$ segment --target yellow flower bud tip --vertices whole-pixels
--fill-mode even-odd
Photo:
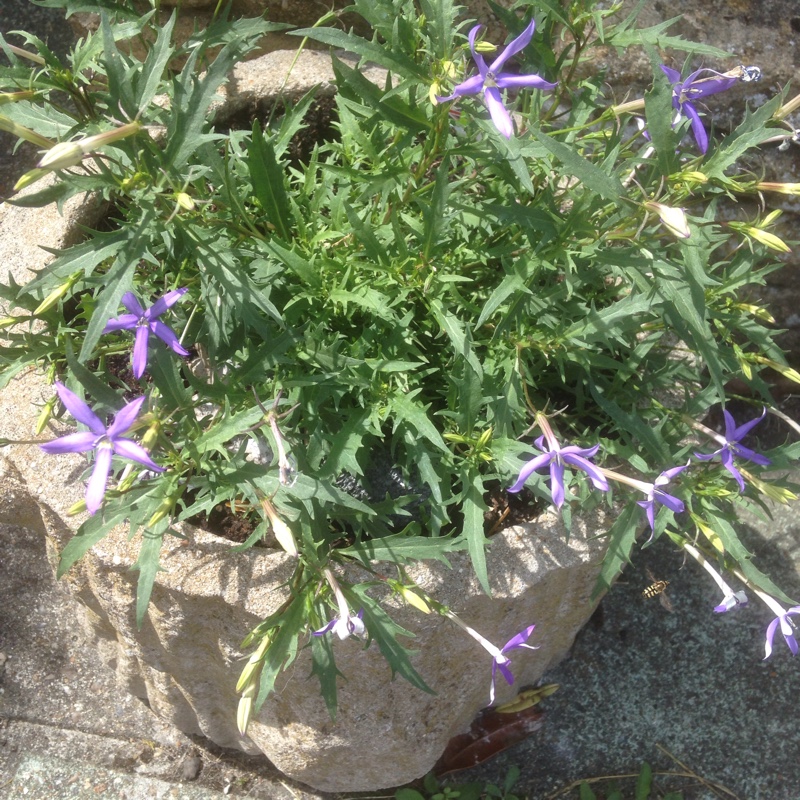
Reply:
[[[789,253],[792,251],[785,242],[777,236],[771,233],[752,226],[744,226],[743,231],[757,241],[776,252]]]
[[[14,191],[19,191],[31,185],[45,176],[50,173],[50,170],[37,168],[24,173],[14,186]]]
[[[418,594],[414,591],[404,586],[399,586],[398,590],[405,602],[424,613],[428,614],[431,613],[431,609],[427,602]]]
[[[184,192],[179,192],[174,195],[179,207],[186,211],[193,211],[195,208],[195,204],[191,196]]]
[[[0,318],[0,329],[5,329],[3,328],[9,327],[17,322],[23,318],[10,316],[8,317]]]
[[[87,509],[85,500],[81,500],[77,502],[67,510],[67,516],[74,516],[81,513],[85,512]]]
[[[688,224],[685,213],[681,208],[672,207],[653,201],[648,201],[643,204],[645,208],[658,214],[662,222],[669,231],[679,238],[689,238],[691,233]]]
[[[708,182],[708,177],[701,172],[697,171],[689,171],[681,174],[681,178],[685,181],[687,181],[699,184],[704,184]]]
[[[54,145],[53,141],[15,122],[4,116],[0,116],[0,129],[10,133],[43,149],[49,149]]]
[[[52,291],[34,311],[34,316],[39,315],[44,313],[55,305],[64,296],[74,283],[73,279],[70,279]]]
[[[800,195],[800,183],[785,183],[763,182],[756,183],[756,189],[762,191],[766,191],[790,195]]]
[[[242,736],[246,736],[247,730],[252,712],[253,700],[252,693],[242,696],[239,702],[237,712],[237,728]]]
[[[497,46],[489,42],[485,41],[480,41],[475,46],[475,51],[482,54],[491,54],[497,51]]]
[[[456,66],[454,62],[449,60],[442,61],[442,66],[443,72],[446,77],[450,79],[455,79],[457,75],[457,71]]]
[[[17,102],[23,100],[30,99],[36,96],[36,92],[30,91],[22,91],[18,92],[10,92],[0,93],[0,105]]]
[[[440,85],[438,81],[434,81],[431,85],[429,91],[429,101],[434,105],[438,105],[439,103],[437,96],[441,94],[441,89]]]

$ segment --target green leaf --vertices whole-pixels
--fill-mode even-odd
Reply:
[[[652,770],[650,766],[647,762],[643,762],[637,781],[635,792],[635,800],[648,800],[652,786]]]
[[[677,16],[647,28],[634,28],[622,30],[613,27],[606,36],[606,43],[619,48],[625,48],[637,45],[649,45],[663,49],[668,48],[679,51],[712,57],[726,59],[730,57],[730,52],[705,44],[687,41],[679,36],[670,36],[665,34],[666,30],[682,20],[682,16]]]
[[[413,400],[422,390],[417,389],[405,395],[396,393],[391,399],[391,408],[395,416],[395,430],[399,419],[409,424],[422,436],[435,446],[449,455],[450,451],[441,435],[430,419],[426,411],[429,405],[422,407]]]
[[[254,192],[260,203],[262,208],[282,239],[287,242],[292,242],[292,220],[290,214],[291,207],[284,183],[285,179],[285,172],[278,163],[272,142],[264,138],[258,119],[254,119],[251,138],[248,150],[248,166]]]
[[[483,373],[480,362],[472,349],[471,338],[468,331],[458,318],[443,309],[441,302],[436,298],[430,301],[431,310],[436,320],[444,331],[453,346],[455,354],[464,358],[478,377],[482,379]]]
[[[291,35],[306,37],[360,56],[363,60],[370,61],[407,78],[427,80],[427,76],[416,64],[403,53],[394,51],[377,43],[368,41],[352,33],[347,33],[338,29],[319,27],[321,28],[305,28],[287,32]]]
[[[626,193],[619,179],[614,176],[608,174],[602,169],[583,157],[569,146],[543,133],[538,129],[532,126],[529,131],[537,140],[563,164],[567,172],[577,178],[588,188],[604,198],[617,204],[621,204],[621,199]]]
[[[408,650],[398,640],[398,636],[413,638],[414,634],[395,623],[375,600],[367,594],[368,586],[361,584],[352,587],[348,593],[358,598],[359,603],[353,603],[354,607],[359,604],[364,612],[364,621],[370,636],[376,641],[381,652],[389,664],[393,678],[397,673],[413,686],[430,694],[435,694],[411,664]]]
[[[137,560],[133,567],[140,572],[137,581],[136,620],[137,628],[141,629],[149,603],[156,576],[161,569],[159,565],[161,548],[163,543],[163,537],[169,525],[169,518],[164,518],[157,525],[155,530],[144,529]]]
[[[520,295],[524,294],[531,295],[532,293],[525,284],[525,280],[518,273],[512,273],[506,275],[487,300],[478,319],[475,324],[474,329],[477,331],[508,298],[516,295]]]
[[[338,704],[337,677],[345,677],[336,667],[331,636],[311,636],[312,662],[312,674],[316,675],[319,681],[322,695],[332,721],[335,721]]]
[[[244,432],[263,418],[263,412],[260,407],[255,406],[237,413],[232,413],[227,402],[221,419],[193,441],[187,448],[197,456],[215,450],[226,455],[225,446],[230,440]]]
[[[625,564],[630,562],[630,554],[635,542],[637,530],[641,523],[641,508],[635,503],[631,502],[624,509],[611,527],[608,533],[608,545],[599,576],[592,594],[593,600],[609,589],[621,572]]]
[[[647,121],[647,130],[657,154],[659,167],[662,175],[669,175],[673,173],[677,159],[676,151],[677,137],[672,126],[673,110],[672,100],[673,96],[673,88],[666,75],[660,67],[660,60],[654,50],[649,47],[648,52],[653,69],[653,86],[644,94],[645,104],[645,113]]]
[[[139,115],[145,110],[155,96],[162,88],[162,83],[167,66],[175,51],[172,45],[172,35],[177,17],[177,11],[173,11],[166,23],[157,26],[158,34],[155,42],[149,48],[144,62],[141,67],[141,71],[136,77],[134,83]]]
[[[389,536],[363,540],[344,548],[340,551],[343,555],[355,558],[366,566],[373,561],[387,561],[397,563],[406,563],[412,560],[437,560],[449,566],[449,560],[445,557],[447,553],[464,550],[467,545],[462,537],[455,538],[447,537],[428,538],[402,533]]]
[[[719,145],[702,166],[703,173],[709,177],[723,179],[725,170],[732,165],[747,151],[775,135],[775,128],[766,127],[766,123],[770,121],[776,110],[780,107],[782,100],[782,95],[778,94],[752,113],[748,110],[742,123],[730,134],[722,139]]]
[[[477,471],[472,471],[471,476],[468,472],[462,478],[462,484],[465,488],[462,501],[462,508],[464,516],[464,527],[463,534],[466,540],[472,563],[476,576],[487,595],[491,595],[487,569],[485,549],[488,543],[484,532],[484,514],[487,508],[483,498],[484,490],[482,478]]]

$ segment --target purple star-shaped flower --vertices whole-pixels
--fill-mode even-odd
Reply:
[[[690,120],[693,134],[700,152],[706,154],[708,147],[708,136],[693,101],[728,89],[737,83],[740,78],[728,76],[707,68],[697,70],[689,75],[686,79],[682,79],[680,72],[669,67],[661,65],[661,69],[666,75],[673,87],[673,95],[672,102],[673,106],[681,115],[686,117]]]
[[[736,480],[740,487],[740,491],[744,491],[745,485],[743,478],[734,465],[734,455],[746,459],[762,466],[767,466],[772,462],[764,456],[740,444],[741,439],[745,437],[750,430],[763,419],[766,413],[766,408],[764,408],[761,415],[738,427],[732,416],[727,410],[723,410],[725,422],[725,433],[723,447],[711,454],[703,454],[695,453],[696,457],[701,460],[708,461],[719,455],[723,466]]]
[[[123,436],[132,426],[146,397],[141,397],[127,404],[118,412],[110,425],[106,428],[90,407],[61,383],[56,382],[55,387],[62,403],[77,421],[87,426],[90,431],[81,431],[61,437],[39,446],[46,452],[53,454],[78,453],[95,450],[96,454],[94,467],[88,483],[85,498],[87,508],[92,515],[99,509],[102,503],[114,453],[137,462],[156,472],[164,472],[163,468],[153,462],[144,447]]]
[[[187,292],[187,288],[180,288],[166,293],[147,309],[143,308],[132,292],[126,292],[122,298],[122,303],[130,313],[109,320],[104,328],[103,333],[126,329],[136,330],[132,361],[134,375],[138,380],[143,374],[146,367],[149,336],[151,332],[171,347],[174,352],[182,356],[190,355],[189,351],[182,347],[176,334],[157,318],[178,301],[182,295]]]
[[[800,615],[800,606],[796,606],[790,608],[777,616],[769,625],[766,632],[765,653],[765,659],[769,658],[772,652],[773,640],[777,629],[780,624],[781,631],[792,654],[797,656],[798,650],[798,644],[794,635],[795,627],[789,620],[789,615]]]
[[[537,649],[536,647],[526,644],[536,625],[531,625],[510,639],[494,656],[492,666],[492,678],[490,692],[490,704],[494,703],[495,693],[496,676],[498,669],[508,684],[513,686],[514,678],[510,668],[510,659],[504,654],[512,650],[519,649]]]
[[[599,448],[599,444],[589,448],[580,448],[573,445],[562,447],[554,439],[548,443],[549,450],[527,462],[521,469],[518,479],[507,491],[514,493],[521,491],[528,478],[536,471],[549,465],[551,478],[551,494],[554,505],[560,509],[563,504],[565,496],[564,483],[564,464],[568,464],[587,473],[595,487],[603,491],[608,491],[608,482],[598,467],[587,460],[595,455]],[[534,443],[539,450],[545,450],[545,436],[540,436]]]
[[[638,501],[636,503],[646,510],[646,515],[652,531],[654,530],[655,510],[655,502],[660,503],[676,513],[683,512],[685,507],[682,501],[664,491],[662,487],[669,483],[675,476],[679,474],[690,465],[686,464],[663,471],[649,487],[646,500]]]
[[[552,90],[558,84],[547,82],[536,74],[520,75],[500,71],[507,60],[526,47],[531,40],[535,29],[535,22],[532,20],[522,33],[508,44],[490,66],[486,64],[482,55],[476,51],[475,43],[478,32],[482,26],[478,25],[472,28],[468,37],[473,58],[479,70],[479,74],[468,79],[456,86],[450,96],[436,98],[440,102],[445,102],[467,95],[473,95],[482,92],[494,125],[503,136],[511,138],[513,131],[513,123],[510,115],[504,106],[500,92],[501,89],[535,88],[542,90]]]

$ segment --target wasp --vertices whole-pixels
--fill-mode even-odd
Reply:
[[[642,596],[645,598],[659,597],[659,602],[667,611],[672,612],[673,608],[670,600],[665,591],[669,584],[669,581],[661,580],[656,579],[650,570],[647,568],[647,574],[652,583],[642,591]]]

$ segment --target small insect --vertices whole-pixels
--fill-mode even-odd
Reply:
[[[656,579],[650,570],[647,568],[647,574],[652,583],[642,591],[642,596],[645,598],[659,597],[659,602],[665,610],[672,612],[673,608],[670,600],[665,591],[669,584],[669,581],[661,580]]]

